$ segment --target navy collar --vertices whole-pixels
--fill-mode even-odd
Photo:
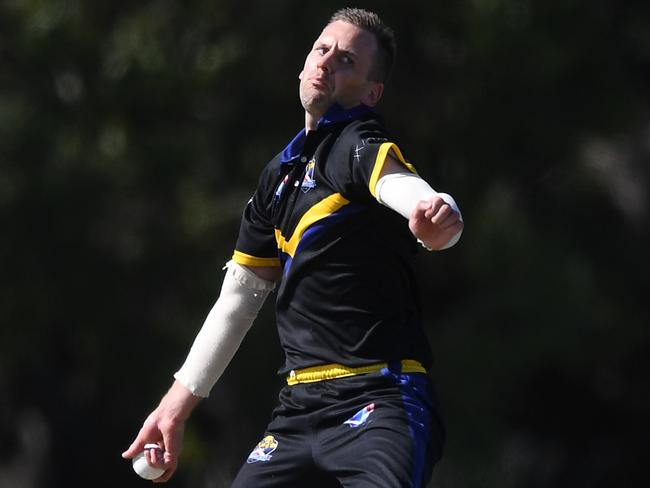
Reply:
[[[362,104],[347,110],[342,107],[338,104],[335,104],[319,119],[316,130],[338,122],[355,120],[360,118],[365,114],[375,112],[372,108],[366,105]],[[306,130],[303,128],[284,149],[280,157],[280,162],[283,164],[292,162],[300,156],[306,139]]]

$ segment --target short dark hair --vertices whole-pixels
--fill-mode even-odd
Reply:
[[[376,13],[356,8],[344,8],[335,12],[330,19],[329,24],[338,21],[343,21],[352,24],[369,32],[375,36],[378,48],[377,53],[371,67],[369,75],[369,80],[385,83],[388,79],[392,71],[396,55],[396,43],[394,31],[382,21]]]

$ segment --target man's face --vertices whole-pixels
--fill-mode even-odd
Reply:
[[[372,107],[378,102],[383,90],[383,83],[368,81],[368,75],[378,46],[374,35],[352,24],[339,20],[326,26],[306,58],[304,68],[300,75],[300,97],[302,105],[307,112],[324,114],[332,104],[337,103],[347,109],[363,103]]]

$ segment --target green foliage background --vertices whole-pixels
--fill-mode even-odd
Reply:
[[[220,288],[222,266],[234,247],[240,213],[255,185],[259,169],[299,130],[303,117],[297,97],[297,79],[305,54],[328,17],[343,2],[162,0],[139,2],[83,2],[79,0],[4,0],[0,10],[0,488],[146,486],[120,456],[171,381]],[[646,474],[650,397],[646,377],[650,364],[648,293],[649,289],[650,5],[643,1],[438,0],[429,2],[358,1],[355,5],[377,10],[396,30],[400,46],[399,64],[380,108],[406,153],[432,185],[456,195],[467,223],[462,242],[449,252],[419,256],[428,333],[437,356],[435,372],[448,425],[448,446],[431,485],[437,488],[635,487]],[[281,360],[269,302],[224,377],[190,421],[181,468],[170,487],[225,487],[262,433],[282,380],[274,375]]]

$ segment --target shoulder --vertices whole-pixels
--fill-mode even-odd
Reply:
[[[278,176],[282,167],[281,156],[282,153],[278,153],[264,166],[260,173],[260,183],[267,180],[275,180]]]
[[[263,195],[268,195],[274,192],[280,176],[282,165],[280,157],[282,153],[279,153],[266,164],[259,173],[257,184],[256,193]]]
[[[364,144],[362,145],[385,142],[391,140],[391,137],[385,128],[383,121],[376,113],[365,118],[359,119],[352,122],[345,127],[341,134],[340,139],[353,145]]]

